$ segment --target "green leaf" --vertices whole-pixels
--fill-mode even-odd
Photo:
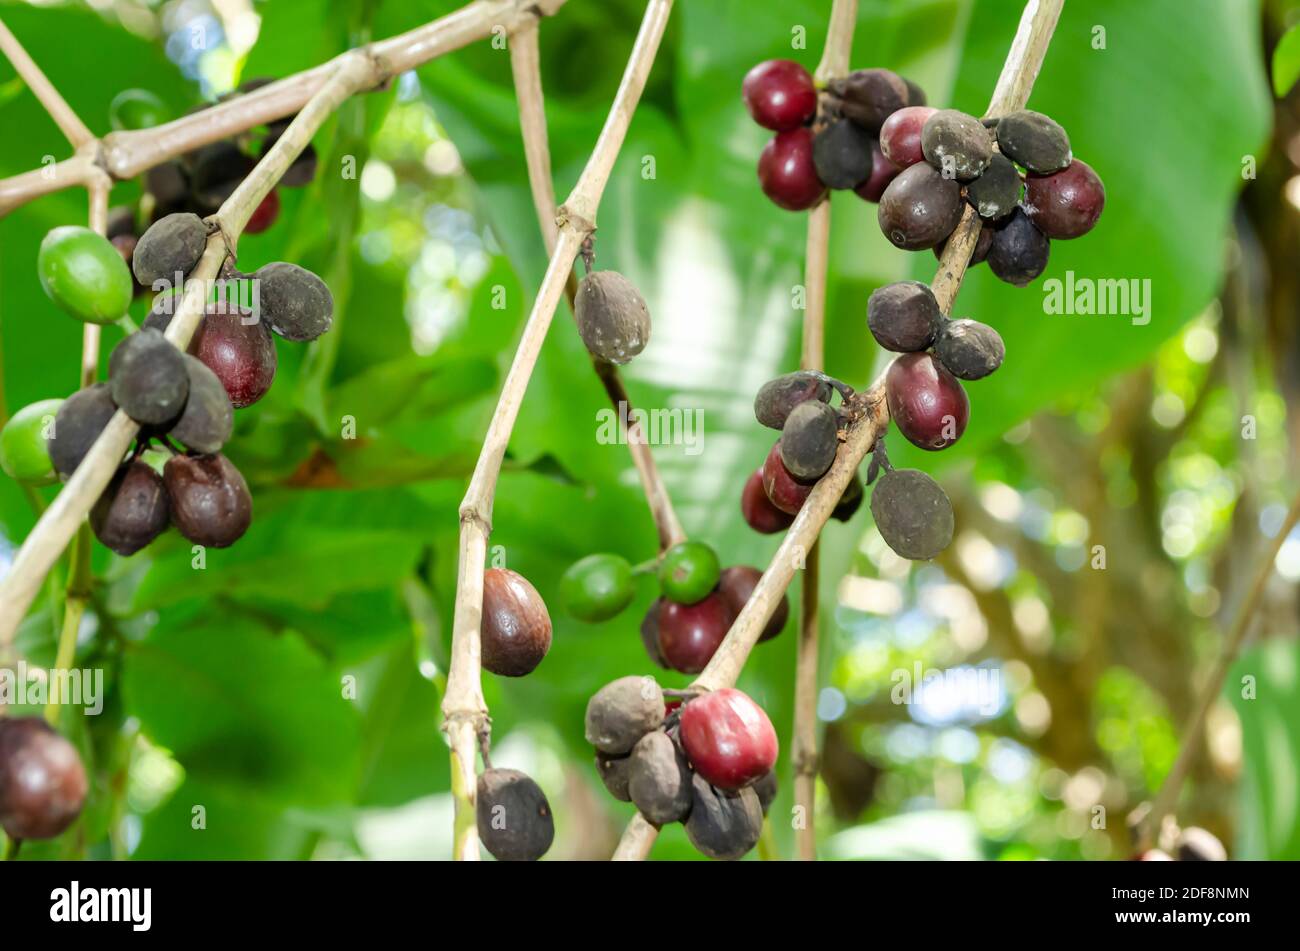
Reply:
[[[1300,77],[1300,24],[1296,24],[1287,30],[1275,47],[1272,60],[1273,88],[1275,95],[1280,99],[1285,97]]]
[[[1233,666],[1223,689],[1241,721],[1243,774],[1238,793],[1241,810],[1241,822],[1233,857],[1239,859],[1300,860],[1300,737],[1295,725],[1300,722],[1300,648],[1293,637],[1274,637],[1246,652]]]

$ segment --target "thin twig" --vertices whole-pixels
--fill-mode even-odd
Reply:
[[[13,65],[16,71],[39,101],[75,150],[95,140],[94,136],[68,104],[5,24],[0,20],[0,48]]]

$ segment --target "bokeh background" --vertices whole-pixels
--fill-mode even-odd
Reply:
[[[1296,283],[1300,99],[1269,86],[1273,47],[1300,12],[1294,0],[1069,1],[1029,105],[1058,119],[1108,186],[1107,211],[1087,238],[1055,244],[1046,278],[1149,279],[1152,317],[1047,315],[1042,281],[1019,291],[974,268],[955,309],[999,328],[1009,355],[998,375],[971,385],[972,425],[957,448],[931,456],[894,439],[890,455],[940,478],[957,508],[957,541],[936,564],[910,565],[888,552],[864,508],[823,535],[820,850],[828,858],[1126,858],[1125,815],[1156,790],[1176,755],[1182,724],[1261,548],[1279,530],[1300,459],[1300,371]],[[444,858],[451,851],[448,758],[439,727],[456,564],[456,510],[545,259],[528,190],[507,53],[483,41],[347,103],[315,139],[322,170],[309,190],[282,190],[284,216],[269,232],[240,241],[241,265],[291,259],[322,273],[336,294],[336,329],[311,347],[281,346],[279,375],[267,399],[240,414],[228,451],[255,491],[255,524],[243,540],[193,571],[188,546],[173,533],[130,560],[95,551],[96,587],[76,662],[107,670],[108,705],[100,717],[63,716],[95,775],[86,816],[58,841],[26,844],[21,857],[244,858]],[[703,452],[663,444],[654,450],[687,529],[731,562],[765,566],[778,541],[749,531],[739,515],[740,486],[771,445],[749,408],[761,382],[796,365],[805,217],[777,209],[760,194],[753,169],[764,138],[738,99],[744,71],[765,57],[817,64],[830,2],[680,0],[599,214],[598,265],[626,272],[649,299],[653,341],[625,374],[639,406],[703,411]],[[616,621],[585,626],[559,611],[558,578],[571,561],[597,550],[651,558],[656,540],[625,448],[596,442],[603,392],[562,307],[529,388],[497,494],[492,544],[550,600],[555,644],[539,670],[521,681],[484,677],[499,764],[527,769],[549,794],[559,829],[550,858],[606,858],[631,811],[601,789],[581,733],[585,700],[608,679],[651,670],[636,631],[652,586]],[[91,128],[106,133],[110,98],[129,86],[153,90],[178,114],[255,76],[283,76],[455,9],[455,0],[97,0],[93,4],[0,4],[0,14]],[[1300,658],[1296,639],[1300,533],[1278,554],[1254,637],[1227,680],[1178,814],[1219,834],[1235,858],[1300,858]],[[1020,16],[1018,0],[862,0],[852,65],[890,67],[921,82],[933,103],[982,113]],[[35,250],[48,228],[86,219],[84,192],[46,197],[0,220],[0,337],[4,408],[68,394],[76,385],[81,330],[40,292]],[[602,123],[643,11],[637,0],[572,0],[541,28],[543,75],[558,195],[572,187]],[[933,257],[895,251],[879,233],[873,205],[835,194],[826,359],[831,374],[865,386],[885,363],[865,327],[865,300],[875,285],[933,275]],[[784,747],[768,854],[790,855],[790,742],[795,637],[788,631],[755,651],[740,683],[772,716]],[[16,174],[68,148],[8,63],[0,63],[0,175]],[[897,670],[996,671],[999,703],[938,689],[910,706],[889,701]],[[19,652],[33,664],[51,663],[60,610],[58,573],[20,631]],[[0,573],[34,521],[27,499],[8,479],[0,482]],[[656,844],[655,859],[695,856],[678,826]],[[139,186],[117,185],[112,204],[134,202]],[[341,439],[343,416],[356,418],[358,439]],[[206,808],[206,830],[190,827],[194,805]]]

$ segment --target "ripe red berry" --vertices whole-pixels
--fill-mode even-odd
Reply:
[[[968,422],[970,406],[968,397],[960,383],[931,353],[905,353],[892,363],[886,373],[886,395],[891,415],[900,432],[915,445],[926,450],[940,450],[956,442],[964,432]]]
[[[750,475],[745,484],[741,499],[741,508],[744,519],[753,529],[763,534],[773,534],[787,529],[793,523],[793,516],[776,508],[768,497],[763,485],[763,469],[761,468]]]
[[[878,204],[886,188],[902,170],[885,156],[878,142],[873,146],[872,157],[872,171],[868,179],[854,190],[857,195],[867,201]]]
[[[811,131],[801,127],[778,133],[764,148],[758,161],[758,176],[763,192],[778,206],[791,211],[807,210],[817,204],[825,194],[826,188],[817,175],[813,155],[813,137]]]
[[[781,441],[777,440],[764,463],[763,470],[763,487],[768,498],[777,509],[792,516],[797,514],[813,488],[813,484],[804,484],[796,481],[782,461],[780,449]]]
[[[0,718],[0,825],[12,839],[47,839],[58,835],[68,828],[80,813],[88,788],[87,777],[79,756],[74,746],[38,717]]]
[[[886,119],[881,128],[879,142],[881,151],[896,166],[904,168],[925,160],[921,142],[921,133],[925,123],[937,110],[926,106],[909,106],[896,111]]]
[[[256,402],[268,391],[274,379],[277,363],[275,346],[266,323],[260,320],[245,322],[253,319],[251,315],[223,302],[210,304],[190,346],[190,351],[214,372],[225,388],[234,408],[243,408]]]
[[[272,189],[253,212],[244,229],[245,234],[259,234],[270,228],[279,217],[281,205],[277,190]]]
[[[724,638],[735,618],[730,602],[720,592],[716,591],[692,605],[684,605],[665,599],[661,601],[658,617],[658,642],[661,655],[670,667],[684,673],[697,673],[703,670]]]
[[[1025,210],[1037,228],[1050,238],[1067,239],[1079,237],[1092,229],[1101,215],[1105,201],[1104,185],[1090,166],[1076,158],[1064,169],[1049,175],[1028,175],[1025,199]]]
[[[726,790],[740,789],[763,776],[774,766],[778,753],[778,739],[768,716],[748,695],[734,688],[724,688],[690,700],[682,709],[679,735],[686,754],[699,775],[715,787]]]
[[[790,60],[768,60],[753,67],[743,79],[742,96],[751,115],[760,126],[776,131],[784,131],[798,127],[813,117],[817,106],[817,93],[812,77],[804,67]]]

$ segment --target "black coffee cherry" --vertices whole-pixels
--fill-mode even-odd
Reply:
[[[659,613],[663,602],[663,598],[656,598],[650,605],[640,625],[639,633],[648,656],[656,665],[664,669],[671,669],[659,647]]]
[[[778,783],[776,774],[774,770],[765,774],[754,782],[751,787],[758,797],[763,814],[767,815],[771,805],[778,793]]]
[[[909,353],[897,357],[886,372],[886,396],[892,419],[904,437],[920,448],[932,451],[944,449],[956,442],[964,432],[969,420],[970,403],[961,383],[930,353]]]
[[[954,527],[954,517],[950,501],[940,485],[924,472],[911,469],[896,469],[884,473],[876,483],[871,494],[870,508],[880,534],[892,550],[903,558],[914,560],[930,560],[940,553],[951,543]]]
[[[955,376],[964,380],[976,380],[990,375],[1001,365],[1005,356],[1005,347],[1002,339],[995,329],[983,323],[968,319],[946,320],[935,343],[935,356]]]
[[[908,90],[908,106],[927,106],[927,97],[925,92],[921,86],[905,76],[903,80]]]
[[[988,263],[995,274],[1003,281],[1021,287],[1026,286],[1038,277],[1047,266],[1050,252],[1050,241],[1035,225],[1022,209],[1018,208],[995,231],[988,254]]]
[[[791,411],[805,401],[813,400],[825,403],[831,398],[832,388],[823,375],[815,371],[803,370],[786,374],[763,384],[756,395],[754,403],[755,417],[760,424],[773,429],[782,430]]]
[[[625,364],[642,351],[649,341],[651,320],[646,303],[632,282],[620,273],[612,271],[595,271],[586,275],[579,284],[575,304],[576,318],[580,335],[588,350],[600,358],[614,364]]]
[[[141,329],[152,329],[164,334],[169,326],[171,320],[179,306],[182,299],[181,295],[164,292],[156,295],[153,301],[149,312],[141,324]]]
[[[684,820],[689,812],[692,804],[692,774],[685,756],[674,741],[662,731],[655,730],[642,737],[637,743],[630,756],[628,791],[632,801],[647,820],[657,826]]]
[[[59,474],[65,478],[69,478],[117,411],[108,383],[99,382],[75,392],[62,402],[55,416],[54,429],[47,441],[50,458]]]
[[[782,461],[790,474],[800,481],[811,482],[818,480],[829,469],[835,458],[839,446],[837,413],[827,404],[817,401],[805,401],[794,408],[787,418],[780,441]]]
[[[277,353],[271,332],[265,323],[250,313],[224,301],[218,301],[208,305],[203,319],[190,346],[190,351],[216,374],[236,409],[247,407],[261,399],[273,383],[278,363]]]
[[[763,813],[758,795],[752,787],[746,787],[734,792],[726,792],[713,788],[696,773],[692,780],[692,802],[690,815],[685,825],[687,836],[696,849],[709,858],[724,860],[740,859],[755,846],[761,836]]]
[[[890,70],[877,68],[854,71],[842,79],[832,80],[827,87],[843,116],[857,123],[873,135],[879,132],[880,127],[890,114],[910,104],[912,93],[904,80]]]
[[[518,677],[525,676],[537,667],[548,653],[552,640],[552,624],[545,602],[534,586],[521,574],[505,568],[491,568],[484,573],[481,633],[481,660],[484,668],[499,676]]]
[[[252,500],[245,478],[223,454],[197,456],[177,455],[170,458],[164,467],[163,478],[170,504],[172,521],[182,536],[193,543],[213,548],[229,547],[244,534],[251,522]]]
[[[546,796],[536,782],[519,770],[494,768],[485,770],[478,778],[476,808],[477,831],[482,844],[498,861],[537,861],[548,851],[554,839],[554,819]]]
[[[1029,175],[1026,186],[1025,210],[1036,226],[1050,238],[1069,239],[1081,236],[1092,229],[1101,215],[1105,201],[1104,185],[1093,169],[1083,161],[1076,159],[1064,170],[1045,176]]]
[[[718,591],[728,603],[733,615],[738,615],[749,600],[762,575],[760,570],[752,566],[738,565],[724,569],[719,580]],[[783,630],[789,618],[789,599],[785,593],[758,639],[760,643],[778,636]]]
[[[1203,828],[1195,827],[1187,827],[1181,830],[1176,843],[1175,856],[1178,861],[1226,861],[1228,857],[1225,848],[1218,838]]]
[[[973,266],[983,263],[986,259],[994,237],[994,228],[986,226],[981,228],[969,265]],[[933,248],[935,259],[941,260],[947,241],[945,240]]]
[[[163,479],[153,468],[142,460],[136,459],[120,468],[91,511],[89,521],[96,538],[106,547],[122,556],[129,556],[147,546],[169,526],[169,503]]]
[[[11,839],[18,840],[53,838],[67,829],[80,814],[89,787],[85,770],[75,747],[39,717],[0,717],[0,825]]]
[[[993,152],[993,139],[988,130],[974,117],[955,110],[938,110],[926,122],[922,132],[922,147],[926,160],[946,178],[966,182],[977,178],[989,165]]]
[[[326,283],[314,273],[295,264],[284,262],[274,262],[257,269],[252,278],[257,282],[261,317],[276,334],[287,340],[302,342],[314,340],[331,328],[334,301]]]
[[[877,343],[885,349],[895,352],[909,352],[925,350],[931,345],[942,322],[942,317],[938,303],[929,286],[916,281],[902,281],[880,287],[871,294],[868,301],[868,326]]]
[[[160,289],[154,287],[155,282],[165,282],[168,287],[175,287],[191,272],[204,252],[207,240],[207,227],[197,215],[190,213],[174,213],[160,219],[149,227],[136,245],[132,260],[132,268],[137,282],[145,288]]]
[[[179,161],[169,161],[153,167],[145,173],[144,190],[154,197],[155,207],[162,213],[154,212],[158,220],[170,213],[181,210],[190,204],[190,187],[187,173]]]
[[[869,178],[872,170],[872,157],[874,138],[864,128],[849,120],[843,119],[832,122],[813,136],[813,158],[818,179],[832,189],[848,189],[856,187]]]
[[[1000,151],[1013,161],[1034,173],[1047,174],[1061,170],[1070,164],[1072,157],[1069,139],[1065,129],[1045,114],[1023,109],[1002,117],[996,128],[996,136]]]
[[[189,377],[182,353],[157,330],[144,329],[127,337],[114,349],[109,362],[109,384],[113,400],[130,418],[141,424],[159,426],[175,420],[183,410],[189,392]]]
[[[627,754],[645,734],[658,728],[664,718],[665,710],[662,690],[652,676],[626,676],[604,686],[589,700],[585,716],[585,738],[600,752],[611,755]]]
[[[624,802],[632,802],[629,790],[631,755],[611,756],[598,752],[595,756],[596,769],[605,787],[615,799]]]
[[[256,163],[231,141],[221,141],[202,147],[191,154],[191,193],[203,214],[213,214],[251,171]]]
[[[189,390],[184,409],[170,431],[170,436],[194,452],[210,454],[218,452],[230,437],[233,427],[233,408],[225,389],[213,371],[191,354],[183,354],[189,381]]]
[[[855,475],[842,494],[841,498],[832,512],[832,517],[842,522],[849,522],[861,506],[864,494],[861,480]]]
[[[939,172],[927,164],[918,164],[901,171],[886,188],[878,205],[878,220],[882,231],[892,244],[904,250],[920,250],[930,248],[947,239],[961,219],[963,206],[960,187],[956,181],[943,178]]]
[[[982,217],[988,219],[1000,219],[1010,214],[1015,210],[1020,199],[1022,184],[1019,171],[1012,162],[1000,154],[995,152],[988,167],[973,181],[968,184],[966,190],[966,198]]]

